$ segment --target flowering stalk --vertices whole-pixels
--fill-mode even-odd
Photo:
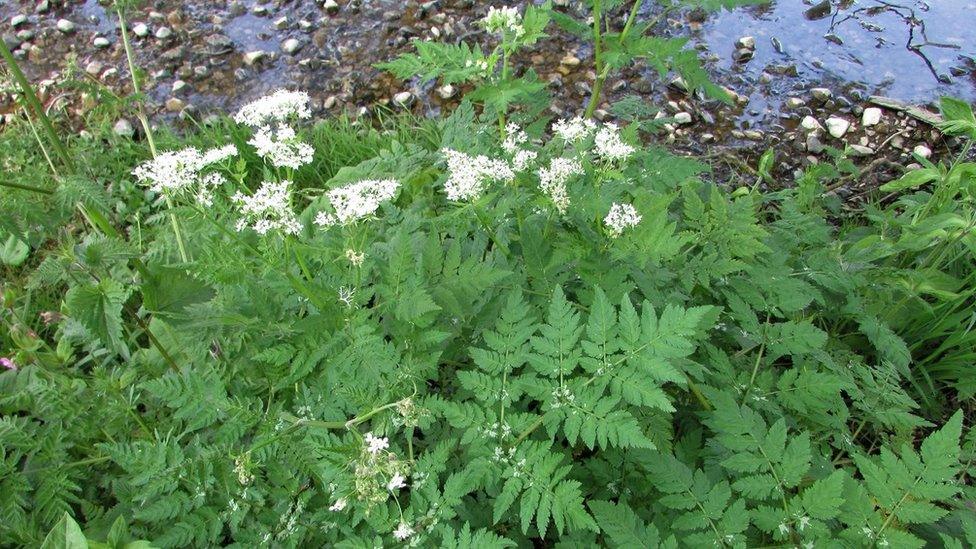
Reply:
[[[594,45],[595,65],[597,76],[591,97],[585,112],[586,119],[592,117],[599,102],[603,87],[610,71],[610,66],[603,63],[602,56],[602,38],[601,29],[602,11],[601,0],[594,0],[593,16],[594,22]],[[619,39],[622,42],[630,32],[636,19],[642,1],[638,0],[633,5]]]

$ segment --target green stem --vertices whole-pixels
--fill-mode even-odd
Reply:
[[[0,40],[0,55],[7,64],[12,76],[21,89],[24,99],[44,128],[57,154],[63,163],[70,171],[74,172],[74,164],[66,148],[59,137],[50,119],[47,115],[42,104],[12,54],[4,42]]]
[[[0,187],[5,187],[28,191],[34,192],[47,195],[53,195],[53,190],[48,189],[29,185],[25,184],[17,183],[6,181],[0,181]]]
[[[595,69],[597,74],[590,100],[585,112],[586,119],[592,117],[600,100],[603,88],[611,67],[603,64],[602,53],[603,49],[601,24],[602,20],[602,8],[600,0],[594,0],[593,16],[594,20],[594,41]],[[641,0],[635,0],[619,38],[621,44],[626,38],[632,29],[642,2]]]

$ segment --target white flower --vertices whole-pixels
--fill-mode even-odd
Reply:
[[[390,491],[394,491],[398,489],[406,487],[405,477],[398,472],[394,474],[394,475],[388,483],[386,488]]]
[[[293,235],[300,232],[301,226],[291,208],[291,195],[290,188],[292,184],[290,181],[272,182],[265,181],[254,194],[249,196],[239,192],[234,195],[233,201],[238,204],[242,218],[238,221],[237,227],[239,231],[249,227],[262,235],[274,230]]]
[[[345,509],[348,503],[346,498],[338,498],[328,509],[333,512],[337,512],[341,511]]]
[[[388,438],[384,437],[376,437],[370,432],[365,435],[364,440],[366,444],[366,448],[369,453],[375,455],[379,452],[388,448],[389,446]]]
[[[524,130],[514,123],[509,123],[506,127],[506,136],[502,144],[502,148],[511,155],[513,155],[521,148],[519,147],[528,141],[528,136]]]
[[[385,180],[364,180],[331,190],[326,195],[335,212],[334,214],[319,211],[314,222],[319,226],[327,227],[337,224],[346,225],[373,214],[377,211],[381,203],[393,199],[400,185],[398,181],[391,179]]]
[[[266,126],[259,129],[248,143],[256,149],[257,154],[276,167],[284,167],[296,169],[303,165],[311,163],[314,155],[314,149],[309,145],[299,140],[294,129],[287,126],[282,126],[273,131],[270,127]]]
[[[633,147],[623,142],[619,134],[618,127],[614,124],[607,124],[597,132],[594,142],[596,154],[606,161],[622,161],[627,159],[635,150]]]
[[[627,204],[613,203],[609,212],[605,218],[604,222],[612,238],[619,237],[627,228],[635,226],[641,221],[642,217],[631,204]]]
[[[410,537],[415,533],[414,529],[409,525],[402,521],[401,521],[398,526],[394,531],[393,534],[396,539],[401,541],[405,540]]]
[[[308,105],[310,96],[304,92],[278,90],[272,94],[259,99],[242,107],[235,117],[236,122],[258,128],[269,124],[285,122],[294,118],[307,119],[311,117],[311,112]]]
[[[475,157],[450,149],[445,149],[441,152],[447,160],[449,176],[444,186],[449,201],[474,200],[481,196],[485,189],[487,182],[492,180],[508,182],[515,178],[515,174],[505,161],[491,159],[483,155]]]
[[[213,164],[237,154],[237,148],[233,145],[228,145],[223,147],[212,149],[202,154],[198,149],[191,147],[180,150],[163,153],[135,168],[132,173],[139,182],[146,184],[156,193],[176,193],[188,190],[201,183],[201,171]]]
[[[580,117],[574,117],[576,118],[559,120],[553,124],[553,131],[566,142],[572,144],[577,143],[590,136],[596,128],[596,124],[591,120]]]
[[[352,265],[357,267],[361,266],[364,261],[365,257],[364,253],[357,252],[352,249],[348,249],[344,252],[347,259]]]
[[[209,207],[213,205],[213,191],[228,181],[222,174],[216,173],[212,173],[202,177],[196,196],[196,201],[205,207]]]
[[[564,215],[569,205],[569,199],[566,184],[571,177],[585,173],[581,164],[577,159],[555,158],[550,161],[549,167],[540,169],[538,173],[540,180],[540,188],[553,202],[559,212]]]
[[[524,29],[520,15],[517,8],[513,7],[505,7],[499,8],[491,7],[482,22],[488,32],[497,33],[511,32],[517,37],[521,37],[524,33]]]
[[[512,162],[512,169],[516,172],[521,172],[527,169],[530,163],[532,163],[538,156],[538,152],[527,150],[519,150],[514,155]]]

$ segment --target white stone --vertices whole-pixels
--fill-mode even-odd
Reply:
[[[284,41],[281,46],[282,49],[286,54],[293,55],[301,49],[303,45],[298,39],[293,38],[289,38]]]
[[[449,99],[454,96],[456,92],[456,88],[451,84],[447,84],[437,88],[436,92],[441,99]]]
[[[872,107],[865,109],[862,115],[862,125],[866,127],[871,126],[877,125],[881,120],[882,116],[882,112],[880,108]]]
[[[847,120],[836,116],[832,116],[825,121],[828,133],[835,138],[841,138],[846,134],[850,127],[851,123]]]
[[[133,33],[138,37],[143,38],[149,35],[150,31],[148,26],[144,23],[136,23],[133,27]]]
[[[156,31],[155,36],[157,39],[164,40],[171,37],[173,33],[171,29],[167,27],[161,27]]]
[[[113,128],[114,133],[119,136],[124,137],[130,138],[134,136],[135,130],[132,124],[128,120],[124,119],[119,119],[115,124]]]
[[[398,93],[393,96],[393,102],[398,105],[403,106],[407,106],[412,102],[413,98],[413,94],[408,91]]]
[[[172,93],[179,93],[186,89],[187,84],[184,80],[179,79],[174,82],[172,88]]]
[[[814,88],[810,90],[812,95],[816,100],[821,101],[826,101],[832,98],[833,94],[829,89],[825,88]]]
[[[58,30],[63,33],[69,33],[74,32],[75,28],[76,28],[74,23],[66,19],[59,19],[56,24]]]
[[[933,154],[930,148],[923,144],[920,144],[913,149],[913,153],[923,158],[928,158]]]
[[[334,0],[326,0],[323,3],[323,7],[328,14],[334,14],[338,12],[340,8],[339,4]]]
[[[803,118],[800,123],[801,127],[810,132],[815,131],[819,131],[823,129],[822,125],[820,123],[817,119],[813,117],[808,115]]]
[[[245,65],[252,66],[256,64],[262,60],[266,56],[266,52],[259,50],[249,52],[245,53],[243,57],[243,61]]]
[[[786,100],[786,104],[789,108],[794,109],[804,106],[807,103],[801,98],[791,97]]]
[[[26,15],[19,14],[12,17],[10,22],[11,26],[15,28],[27,23],[28,19]]]
[[[868,156],[874,154],[875,150],[867,146],[854,144],[849,146],[852,151],[854,156]]]
[[[110,41],[104,37],[96,37],[93,42],[93,45],[97,48],[106,48],[110,45]]]
[[[281,30],[287,28],[288,24],[288,19],[286,16],[282,16],[274,21],[273,24],[275,28]]]
[[[738,48],[742,48],[751,50],[755,49],[756,43],[755,38],[751,36],[743,36],[737,40],[736,45]]]
[[[681,112],[675,113],[674,118],[677,123],[683,125],[690,124],[692,121],[692,116],[689,112]]]

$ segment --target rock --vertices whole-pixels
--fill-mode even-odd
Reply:
[[[452,98],[456,93],[456,87],[450,84],[446,84],[437,88],[436,91],[437,95],[442,99],[446,100]]]
[[[835,138],[841,138],[846,134],[850,127],[851,123],[847,120],[836,116],[832,116],[825,121],[828,133]]]
[[[932,153],[931,149],[924,144],[920,144],[913,149],[913,153],[918,156],[926,159],[931,157]]]
[[[73,22],[66,19],[59,19],[56,24],[56,28],[63,33],[71,33],[76,30],[76,26]]]
[[[340,8],[339,4],[334,0],[325,0],[323,3],[323,8],[328,14],[333,15],[339,12]]]
[[[323,109],[330,110],[336,105],[338,100],[336,96],[332,95],[324,100],[322,104]]]
[[[183,80],[179,79],[175,80],[172,86],[172,91],[174,94],[183,92],[187,88],[187,83]]]
[[[120,137],[131,138],[135,135],[135,130],[132,124],[126,119],[120,119],[114,124],[113,129],[114,133]]]
[[[11,50],[15,50],[20,46],[23,41],[19,39],[19,37],[10,33],[4,33],[2,37],[4,43],[7,48]]]
[[[281,45],[282,51],[289,55],[293,55],[299,51],[303,46],[302,42],[297,39],[293,38],[289,38],[284,41]]]
[[[806,105],[806,103],[803,99],[795,97],[790,97],[785,102],[787,107],[791,109],[796,109],[802,107]]]
[[[867,146],[854,144],[849,146],[853,156],[869,156],[874,154],[874,149]]]
[[[393,96],[393,102],[397,105],[403,107],[408,107],[412,103],[414,98],[413,94],[409,91],[404,91],[399,93],[398,93]]]
[[[98,61],[92,61],[85,66],[85,72],[90,75],[96,77],[101,74],[102,70],[104,69],[104,65]]]
[[[754,50],[756,46],[756,41],[754,37],[750,36],[743,36],[736,41],[736,47],[743,49]]]
[[[702,143],[708,143],[712,142],[716,139],[715,138],[714,134],[710,133],[705,133],[701,134],[700,139]]]
[[[813,117],[808,115],[803,118],[800,123],[801,127],[809,132],[821,131],[823,127],[817,119]]]
[[[752,59],[754,55],[754,50],[746,48],[738,48],[733,54],[733,59],[737,62],[742,63],[746,63]]]
[[[828,0],[823,0],[806,10],[804,14],[807,19],[812,20],[818,20],[827,17],[832,11],[832,3]]]
[[[574,68],[572,67],[577,67],[581,64],[581,60],[572,54],[565,55],[560,61],[560,65],[567,67]]]
[[[159,27],[155,33],[155,37],[160,40],[166,40],[172,36],[173,32],[169,27]]]
[[[675,114],[674,118],[677,123],[681,125],[686,125],[692,123],[692,116],[690,113],[682,111]]]
[[[809,134],[806,139],[806,150],[811,153],[816,154],[820,154],[826,148],[817,136],[813,134]]]
[[[823,102],[830,100],[833,96],[832,92],[826,88],[814,88],[810,90],[810,91],[813,98],[818,101]]]
[[[134,35],[141,38],[145,38],[149,35],[150,31],[149,27],[144,23],[136,23],[132,29]]]
[[[282,16],[274,21],[273,24],[276,29],[281,30],[288,28],[288,20],[287,16]]]
[[[168,111],[173,112],[178,112],[184,109],[186,105],[184,101],[178,98],[172,97],[167,99],[165,103],[165,107]]]
[[[99,36],[94,39],[93,44],[95,48],[103,49],[109,47],[111,43],[107,38]]]
[[[266,57],[267,53],[262,50],[254,50],[244,54],[243,59],[244,64],[248,66],[253,66],[257,64]]]
[[[261,5],[255,5],[252,9],[252,13],[253,13],[258,16],[263,16],[267,15],[268,11],[268,7]]]
[[[11,18],[10,24],[14,29],[25,24],[28,22],[27,16],[22,14],[18,14]]]
[[[877,125],[881,120],[882,116],[882,112],[880,108],[874,107],[870,107],[865,109],[862,115],[862,125],[866,127],[871,126]]]
[[[686,81],[681,77],[679,76],[674,78],[669,82],[668,86],[672,89],[681,93],[687,94],[690,90]]]
[[[35,13],[47,13],[50,9],[50,2],[47,0],[43,0],[38,2],[35,8]]]

